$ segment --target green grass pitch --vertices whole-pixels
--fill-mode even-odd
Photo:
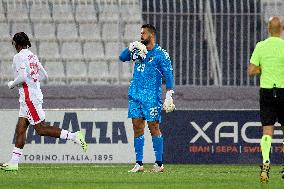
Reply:
[[[117,189],[121,188],[126,189],[143,188],[147,189],[156,188],[164,189],[169,188],[178,189],[182,188],[203,189],[245,189],[268,188],[272,189],[277,188],[283,188],[284,182],[281,178],[281,166],[272,166],[270,176],[270,182],[267,184],[259,184],[259,167],[256,165],[193,165],[189,164],[185,165],[166,165],[166,171],[163,173],[153,173],[147,172],[151,169],[152,165],[148,164],[144,165],[146,172],[143,173],[130,173],[126,172],[134,165],[126,164],[115,164],[111,165],[89,164],[21,164],[18,172],[5,172],[1,169],[0,176],[0,189],[17,188],[26,189],[39,188],[43,189],[47,188],[78,189],[82,188],[86,189],[90,188],[94,189],[99,188],[113,188]]]

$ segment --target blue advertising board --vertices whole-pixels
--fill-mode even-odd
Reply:
[[[260,143],[259,145],[262,134],[262,129],[259,115],[259,111],[241,110],[225,110],[207,111],[199,110],[193,111],[183,110],[179,110],[168,114],[164,113],[161,125],[162,132],[164,136],[164,158],[166,163],[217,163],[246,164],[257,164],[262,162]],[[279,124],[276,123],[275,128],[270,157],[273,164],[280,164],[284,162],[284,156],[281,151],[282,147],[283,135]]]

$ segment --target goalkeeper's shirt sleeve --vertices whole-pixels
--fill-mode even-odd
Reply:
[[[162,55],[160,57],[160,64],[162,72],[166,82],[166,89],[169,90],[173,89],[174,87],[173,76],[173,72],[172,63],[170,59],[169,54],[165,51],[163,51]]]
[[[122,62],[129,61],[131,60],[131,56],[130,52],[128,48],[126,48],[120,53],[119,58]]]

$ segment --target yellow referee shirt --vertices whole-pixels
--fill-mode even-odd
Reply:
[[[250,60],[250,63],[261,67],[260,83],[260,87],[263,88],[273,88],[274,84],[275,84],[277,88],[284,88],[284,40],[278,37],[270,37],[266,39],[266,40],[258,42],[254,50]]]

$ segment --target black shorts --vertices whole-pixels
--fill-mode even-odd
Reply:
[[[265,126],[274,125],[276,121],[282,125],[284,125],[284,88],[267,89],[261,88],[260,91],[260,116],[262,125]]]

